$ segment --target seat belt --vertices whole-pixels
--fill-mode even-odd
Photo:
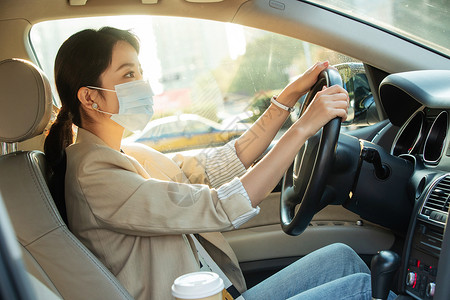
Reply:
[[[214,261],[201,244],[195,236],[194,234],[190,234],[193,241],[197,250],[199,259],[201,264],[201,270],[214,272],[219,275],[219,277],[223,280],[225,288],[223,298],[225,300],[245,300],[243,296],[239,292],[225,274]]]

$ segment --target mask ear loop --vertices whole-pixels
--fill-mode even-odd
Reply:
[[[87,88],[101,90],[112,92],[116,93],[116,91],[114,90],[97,87],[91,86],[86,86]]]
[[[111,113],[98,109],[98,104],[94,102],[92,105],[92,108],[96,111],[106,114],[111,115],[111,116],[115,114]],[[87,88],[101,90],[117,93],[115,92],[117,91],[108,89],[98,87],[90,86],[86,86]]]
[[[98,105],[97,103],[93,103],[92,106],[93,109],[98,112],[110,115],[111,115],[111,116],[115,114],[112,113],[108,113],[110,112],[103,111],[99,109],[98,110]]]

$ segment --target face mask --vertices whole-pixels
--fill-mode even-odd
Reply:
[[[136,80],[114,86],[115,90],[104,89],[99,87],[87,86],[89,88],[114,92],[117,94],[119,105],[119,113],[114,114],[97,109],[97,104],[94,103],[93,108],[100,112],[111,115],[111,119],[123,127],[131,131],[136,131],[143,130],[146,125],[150,120],[153,115],[153,94],[149,82],[142,80]]]

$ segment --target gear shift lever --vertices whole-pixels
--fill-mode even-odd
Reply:
[[[397,270],[400,265],[400,257],[395,253],[391,251],[380,251],[371,259],[371,276],[372,298],[374,300],[386,300],[389,293],[390,288],[393,276]]]

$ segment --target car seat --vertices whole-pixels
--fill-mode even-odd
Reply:
[[[43,133],[50,119],[52,107],[51,89],[48,80],[41,70],[29,62],[19,59],[8,59],[0,62],[0,141],[2,145],[2,154],[0,158],[0,190],[22,251],[28,272],[44,284],[57,295],[65,299],[133,299],[112,274],[70,231],[58,212],[48,187],[49,179],[49,170],[44,154],[39,150],[25,151],[17,151],[17,143],[30,139]]]

